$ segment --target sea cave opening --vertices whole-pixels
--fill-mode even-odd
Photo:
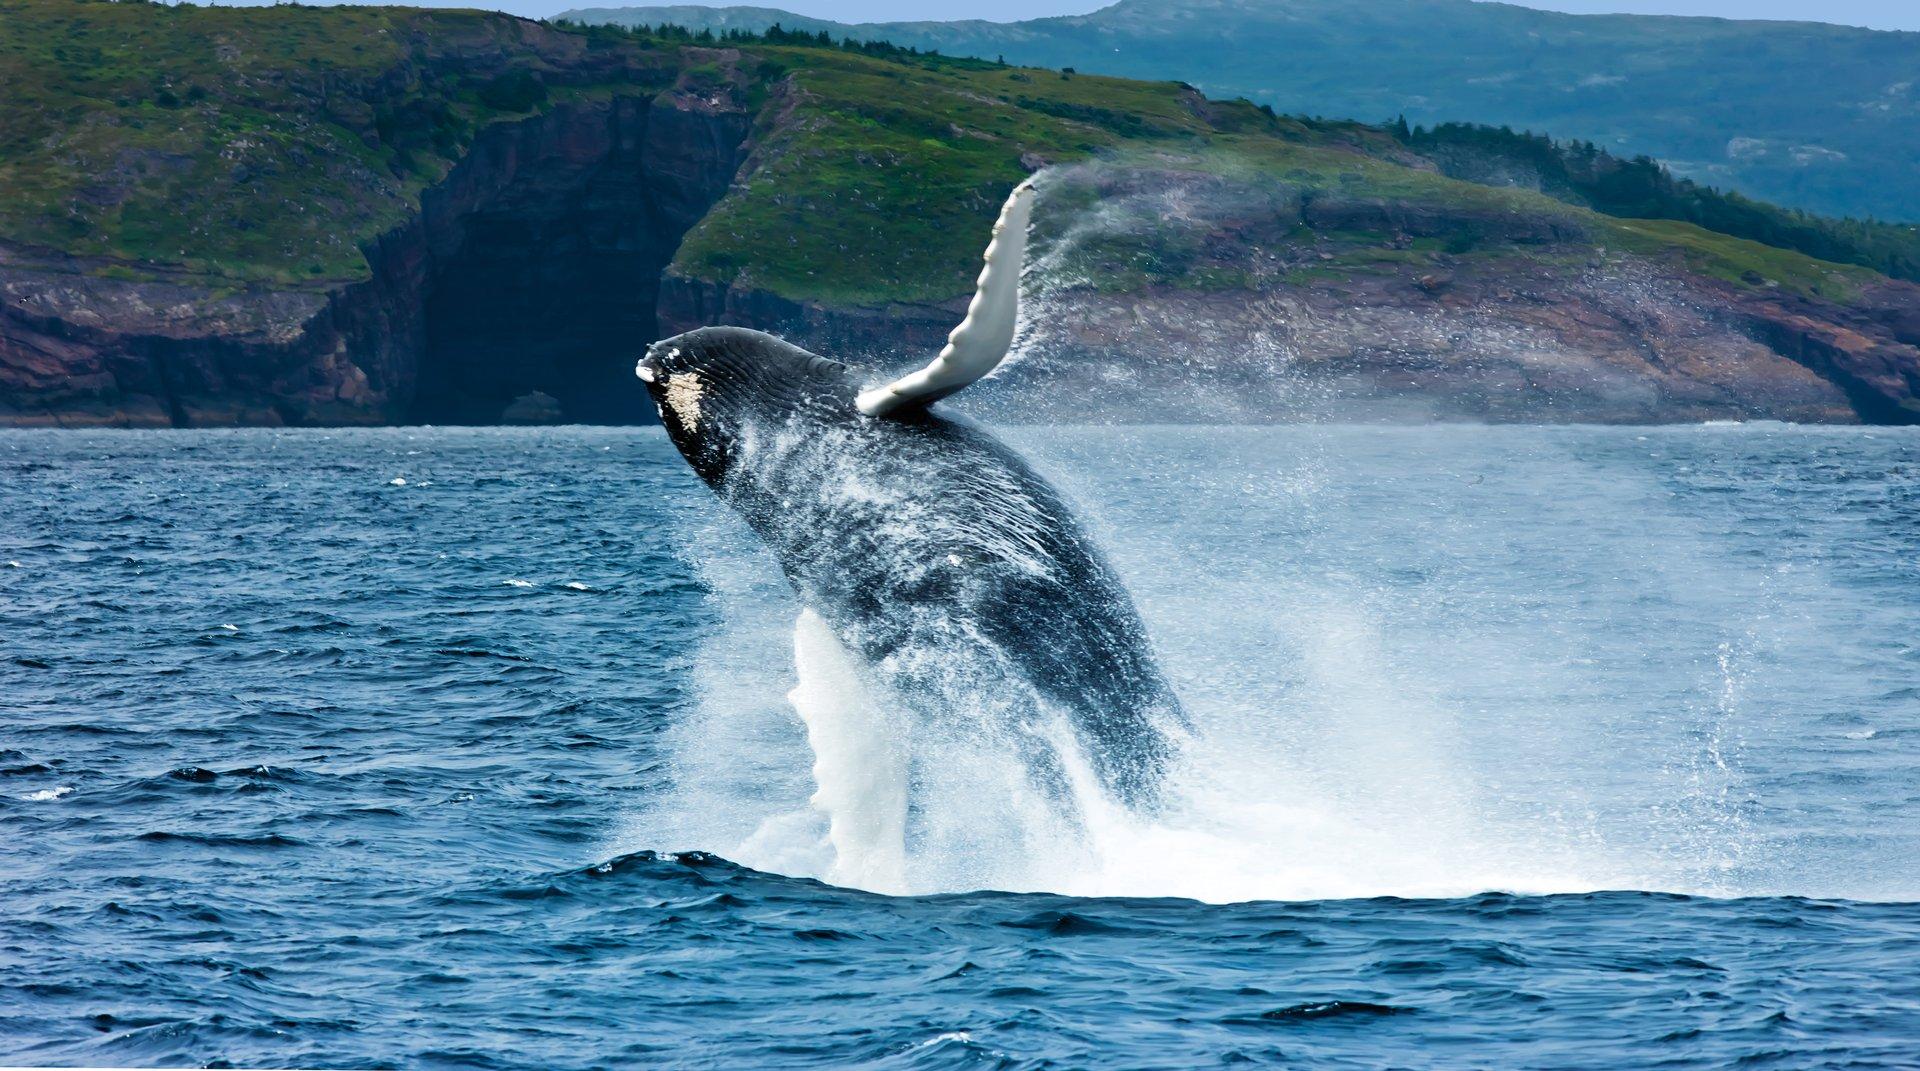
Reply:
[[[712,119],[635,101],[568,110],[515,126],[475,149],[422,203],[428,249],[418,383],[408,416],[414,422],[440,424],[554,423],[652,424],[658,417],[632,370],[636,360],[660,333],[657,308],[661,279],[685,234],[727,189],[741,130],[716,129]]]

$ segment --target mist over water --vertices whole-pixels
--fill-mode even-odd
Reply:
[[[1914,558],[1880,561],[1845,515],[1803,508],[1825,494],[1856,496],[1912,523],[1913,470],[1844,460],[1868,435],[1883,434],[1898,458],[1913,452],[1911,435],[1777,426],[1649,430],[1398,428],[1032,430],[1011,437],[1074,497],[1129,584],[1193,721],[1166,811],[1147,820],[1105,802],[1087,778],[1074,779],[1079,821],[1066,821],[1022,779],[1022,759],[973,740],[864,740],[882,762],[848,762],[847,742],[887,728],[886,705],[865,692],[817,625],[801,624],[796,668],[793,600],[748,537],[717,517],[687,536],[726,622],[701,648],[701,700],[684,727],[671,794],[632,817],[623,848],[701,845],[754,866],[885,891],[1044,890],[1091,896],[1175,895],[1214,901],[1645,889],[1725,896],[1794,894],[1906,900],[1920,891],[1915,798],[1897,782],[1849,789],[1863,820],[1839,830],[1814,817],[1833,806],[1824,796],[1914,745],[1915,608],[1882,569],[1916,578]],[[828,833],[828,828],[887,828],[904,795],[920,822],[950,831],[925,845]],[[714,777],[713,740],[724,740],[734,779]],[[902,780],[909,765],[938,772],[910,791]]]
[[[1301,213],[1302,189],[1219,161],[1147,159],[1051,166],[1034,177],[1040,191],[1023,283],[1019,335],[1006,360],[968,400],[970,410],[1009,423],[1134,422],[1144,414],[1171,423],[1257,423],[1324,418],[1331,398],[1329,382],[1299,372],[1289,327],[1294,312],[1254,280],[1272,282],[1288,269],[1279,256],[1285,224]],[[1116,281],[1135,287],[1171,289],[1181,299],[1112,301]],[[1230,308],[1211,307],[1201,294],[1224,288]]]

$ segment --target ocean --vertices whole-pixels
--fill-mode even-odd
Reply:
[[[1192,721],[1162,814],[1090,810],[1068,821],[1005,787],[1023,759],[975,740],[873,739],[838,663],[767,558],[652,428],[0,432],[0,1063],[375,1068],[1155,1068],[1250,1064],[1306,1068],[1920,1068],[1920,430],[1740,424],[1650,428],[1430,426],[1016,428],[1004,434],[1066,493],[1128,584]],[[838,733],[847,746],[883,746],[941,788],[911,797],[918,830],[887,859],[836,831],[880,786],[862,763],[818,762],[813,745]]]

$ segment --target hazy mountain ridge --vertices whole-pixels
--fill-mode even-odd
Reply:
[[[1328,0],[1125,0],[1093,14],[1000,24],[977,21],[839,24],[764,8],[675,6],[578,9],[563,18],[758,30],[776,24],[963,55],[1135,77],[1187,80],[1213,96],[1245,96],[1287,112],[1384,121],[1402,113],[1415,123],[1466,121],[1509,125],[1597,143],[1619,155],[1654,155],[1684,174],[1767,200],[1829,214],[1920,220],[1920,35],[1817,24],[1648,16],[1569,15],[1470,0],[1376,0],[1364,5]]]

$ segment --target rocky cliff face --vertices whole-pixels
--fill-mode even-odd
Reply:
[[[973,404],[1017,420],[1276,420],[1280,418],[1448,418],[1636,422],[1722,418],[1920,423],[1920,287],[1881,278],[1842,298],[1764,281],[1736,285],[1659,254],[1600,250],[1582,217],[1310,195],[1291,187],[1247,197],[1210,178],[1157,187],[1131,172],[1098,185],[1076,210],[1064,201],[1039,243],[1016,370],[969,394]],[[926,360],[965,313],[966,299],[870,307],[790,299],[747,282],[718,283],[673,269],[682,238],[733,188],[756,181],[756,125],[800,120],[780,97],[752,104],[727,50],[714,50],[700,84],[587,97],[483,130],[449,175],[423,193],[419,213],[366,248],[372,278],[334,288],[220,291],[191,276],[115,279],[97,263],[0,245],[0,423],[15,426],[199,426],[556,420],[644,422],[654,416],[632,373],[633,356],[654,339],[708,323],[752,325],[878,370]],[[1142,234],[1177,231],[1151,258],[1180,265],[1170,277],[1132,275]]]
[[[1448,178],[1394,135],[1353,124],[1292,119],[1183,88],[893,52],[744,42],[708,49],[679,36],[579,33],[494,13],[375,8],[219,8],[18,0],[0,6],[11,61],[0,113],[0,426],[170,426],[654,419],[631,365],[650,340],[711,321],[761,326],[880,371],[926,360],[962,316],[986,223],[1017,175],[1045,167],[1024,340],[1014,368],[969,396],[1017,418],[1255,420],[1409,415],[1500,420],[1672,420],[1759,415],[1808,420],[1920,421],[1920,287],[1807,256],[1810,247],[1904,275],[1907,234],[1830,225],[1770,247],[1684,223],[1613,218],[1527,190]],[[107,62],[95,38],[144,43]]]
[[[439,270],[425,289],[425,343],[419,358],[420,381],[409,417],[429,422],[482,423],[497,419],[506,401],[535,389],[553,395],[569,420],[618,423],[644,417],[649,405],[632,374],[631,363],[658,334],[654,313],[661,277],[684,235],[724,193],[740,162],[749,121],[745,111],[682,91],[649,100],[616,99],[604,105],[566,109],[516,126],[513,137],[489,139],[471,158],[460,183],[433,190],[422,215]]]
[[[1920,423],[1920,285],[1882,279],[1842,302],[1769,284],[1740,285],[1694,271],[1676,258],[1599,250],[1575,220],[1462,213],[1366,200],[1250,196],[1205,178],[1142,200],[1138,179],[1103,181],[1097,216],[1053,223],[1029,275],[1015,371],[970,390],[969,405],[1017,421],[1453,420],[1640,423],[1766,418],[1814,423]],[[883,368],[926,360],[964,313],[964,301],[859,309],[788,300],[761,290],[683,278],[667,273],[659,312],[665,332],[723,322],[774,331],[819,351]],[[1160,257],[1193,260],[1179,284],[1087,285],[1113,265],[1088,264],[1076,244],[1113,258],[1112,244],[1142,230],[1182,231]],[[1466,235],[1483,248],[1456,255],[1411,253],[1421,241]],[[1213,276],[1233,279],[1233,286],[1194,285]],[[1121,261],[1139,251],[1123,243]]]
[[[1791,300],[1752,299],[1698,278],[1630,261],[1575,272],[1475,267],[1453,274],[1367,275],[1241,292],[1160,289],[1124,294],[1066,290],[1029,304],[1013,370],[970,391],[968,404],[1006,420],[1241,422],[1284,420],[1443,420],[1631,423],[1766,419],[1813,423],[1914,423],[1920,414],[1913,403],[1920,352],[1858,316]],[[884,368],[927,358],[965,311],[955,306],[837,309],[669,278],[661,307],[663,331],[704,323],[732,323],[774,331],[811,348]]]
[[[1442,420],[1643,423],[1765,418],[1805,422],[1853,422],[1860,417],[1841,387],[1754,338],[1724,295],[1705,292],[1696,280],[1659,273],[1644,265],[1612,264],[1573,273],[1473,266],[1449,275],[1357,276],[1243,296],[1163,294],[1125,303],[1090,294],[1065,295],[1027,342],[1033,371],[995,385],[995,401],[1012,414],[1057,412],[1061,397],[1097,397],[1101,415],[1145,409],[1161,420],[1236,419]]]
[[[128,281],[98,274],[98,264],[0,247],[0,424],[19,426],[191,426],[496,421],[515,398],[538,390],[554,397],[569,420],[646,420],[649,408],[626,359],[656,336],[655,303],[661,276],[685,232],[723,195],[744,154],[750,114],[732,93],[679,87],[663,93],[560,105],[524,121],[489,126],[444,181],[424,192],[420,213],[367,248],[371,279],[329,290],[252,290],[224,293],[190,279]]]

